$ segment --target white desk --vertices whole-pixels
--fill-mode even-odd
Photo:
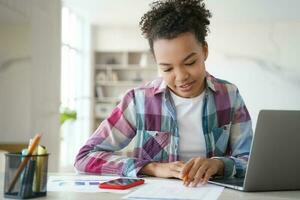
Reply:
[[[221,195],[219,199],[222,200],[236,200],[240,199],[253,200],[263,199],[266,200],[288,200],[295,199],[299,200],[300,198],[300,190],[298,191],[293,191],[271,192],[257,192],[247,193],[229,189],[225,189]],[[126,194],[104,193],[93,193],[61,192],[47,192],[47,196],[46,197],[38,198],[33,198],[36,199],[53,199],[58,200],[56,199],[69,200],[80,200],[84,199],[91,200],[114,200],[121,199]],[[0,172],[0,199],[4,199],[3,194],[3,190],[4,174]],[[63,175],[65,174],[54,173],[50,173],[53,175]]]

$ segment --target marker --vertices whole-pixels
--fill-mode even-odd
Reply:
[[[44,186],[44,179],[43,172],[45,171],[46,163],[43,161],[47,158],[43,155],[47,154],[47,150],[45,146],[39,145],[38,144],[37,150],[37,154],[36,165],[37,167],[35,171],[35,178],[33,184],[33,191],[35,192],[39,192],[43,190],[42,186]]]

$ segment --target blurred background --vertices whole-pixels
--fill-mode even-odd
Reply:
[[[158,75],[155,63],[149,51],[147,42],[141,35],[138,24],[142,15],[149,9],[149,0],[0,0],[0,151],[19,151],[28,145],[29,139],[39,132],[43,133],[42,142],[51,154],[49,164],[49,171],[73,171],[73,164],[76,153],[100,123],[116,105],[126,90],[139,85],[152,79]],[[250,1],[234,0],[205,0],[207,7],[213,14],[208,38],[209,55],[206,65],[208,71],[215,76],[229,81],[237,85],[244,99],[253,120],[253,128],[255,129],[258,112],[262,109],[293,109],[300,110],[300,58],[298,54],[300,50],[300,2],[296,0],[254,0]],[[2,155],[0,161],[2,167],[4,163]]]

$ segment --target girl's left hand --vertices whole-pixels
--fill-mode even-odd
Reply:
[[[194,188],[198,183],[206,184],[211,176],[216,174],[221,175],[223,175],[224,165],[223,161],[222,161],[218,159],[205,158],[201,157],[197,157],[188,161],[183,168],[181,173],[181,177],[184,181],[184,185],[187,186],[191,183]]]

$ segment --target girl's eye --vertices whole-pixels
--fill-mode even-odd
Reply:
[[[168,69],[163,70],[163,72],[168,72],[172,70],[172,68],[168,68]]]
[[[189,63],[184,64],[189,66],[195,64],[196,60]]]

